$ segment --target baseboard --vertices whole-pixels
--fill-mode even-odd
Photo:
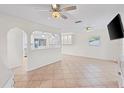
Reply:
[[[85,58],[98,60],[105,61],[109,61],[115,63],[119,63],[117,61],[106,59],[94,58],[84,56],[71,54],[62,54],[65,55],[70,56],[81,57]]]
[[[15,69],[21,66],[23,64],[19,64],[21,65],[18,65],[10,67],[10,69]]]
[[[47,64],[41,65],[38,66],[33,68],[27,69],[27,71],[31,71],[36,70],[42,67],[48,66],[48,65],[56,63],[62,61],[60,60],[53,62]]]

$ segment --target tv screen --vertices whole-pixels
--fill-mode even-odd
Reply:
[[[116,18],[112,18],[114,19],[107,25],[109,33],[110,39],[111,40],[119,39],[124,37],[123,26],[121,19],[121,18],[120,14],[119,14],[114,17]]]

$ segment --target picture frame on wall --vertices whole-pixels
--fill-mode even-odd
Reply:
[[[99,47],[100,45],[101,39],[100,41],[100,36],[91,36],[88,41],[90,46],[94,46]]]

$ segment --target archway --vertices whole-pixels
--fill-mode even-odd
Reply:
[[[15,28],[10,29],[7,34],[7,51],[8,65],[9,68],[14,68],[20,66],[22,66],[25,62],[25,57],[27,57],[27,36],[25,32],[23,32],[25,31],[17,27],[13,27]]]

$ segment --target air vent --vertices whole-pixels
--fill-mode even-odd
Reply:
[[[83,21],[80,20],[78,21],[74,22],[76,23],[81,23]]]

